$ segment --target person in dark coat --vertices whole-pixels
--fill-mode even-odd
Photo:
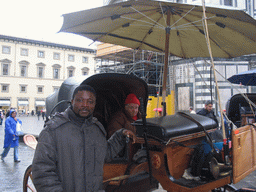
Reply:
[[[42,110],[41,112],[43,120],[45,119],[45,110]]]
[[[10,110],[7,110],[6,115],[6,120],[8,118],[10,114]]]
[[[4,114],[2,110],[0,108],[0,124],[1,126],[3,121],[4,115]]]
[[[132,93],[128,95],[127,95],[126,99],[124,103],[125,105],[124,109],[121,110],[114,114],[110,120],[109,124],[108,125],[108,137],[112,136],[114,132],[122,128],[124,128],[133,131],[136,135],[136,129],[134,125],[132,125],[133,122],[141,118],[139,111],[140,102],[136,95]]]
[[[106,131],[100,122],[92,115],[96,104],[96,95],[95,91],[92,87],[85,85],[79,85],[74,91],[71,103],[71,107],[67,108],[64,112],[56,114],[50,120],[46,122],[45,127],[40,134],[32,165],[33,182],[38,192],[40,191],[83,192],[97,192],[103,190],[103,166],[105,161],[110,161],[124,148],[126,135],[130,137],[135,141],[136,137],[132,132],[124,129],[122,129],[117,132],[108,140],[106,140]]]
[[[18,152],[19,140],[19,136],[17,136],[16,131],[16,125],[18,121],[21,125],[22,123],[22,121],[17,118],[17,113],[13,108],[10,112],[10,114],[8,117],[5,122],[5,135],[4,146],[4,150],[2,154],[1,155],[1,159],[4,160],[4,159],[7,155],[10,149],[10,148],[14,148],[14,162],[20,162],[20,160],[18,158]]]
[[[40,113],[39,109],[37,112],[38,120],[40,120],[41,111]]]
[[[205,107],[201,109],[201,110],[197,112],[197,114],[205,116],[210,118],[214,120],[217,124],[218,126],[218,121],[212,109],[213,107],[212,101],[208,100],[207,102],[206,100]]]

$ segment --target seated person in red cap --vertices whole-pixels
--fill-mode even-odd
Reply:
[[[131,125],[134,121],[141,118],[139,112],[140,101],[138,99],[135,94],[132,93],[127,96],[124,105],[125,103],[125,105],[124,109],[121,110],[114,114],[110,121],[108,125],[108,137],[110,137],[118,130],[122,128],[133,131],[134,134],[136,134],[136,130],[135,126]]]

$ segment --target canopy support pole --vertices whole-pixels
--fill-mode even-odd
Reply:
[[[228,159],[229,152],[228,145],[227,141],[225,128],[223,114],[222,106],[221,106],[219,90],[218,84],[216,76],[215,65],[214,65],[212,53],[210,43],[208,30],[206,13],[205,8],[205,4],[204,0],[202,0],[203,7],[202,5],[203,11],[203,18],[205,25],[205,29],[207,40],[208,48],[211,60],[212,70],[213,68],[214,78],[215,80],[218,103],[220,111],[221,117],[221,123],[223,138],[224,157],[224,160],[225,164],[229,164]]]
[[[169,45],[170,29],[171,31],[170,24],[170,10],[171,9],[167,8],[167,23],[166,32],[165,49],[165,53],[164,68],[163,79],[162,96],[163,115],[164,116],[166,116],[166,93],[167,85],[166,87],[167,81],[168,66],[169,60]]]
[[[210,45],[208,29],[206,17],[205,7],[205,3],[204,0],[202,0],[203,8],[203,17],[204,17],[203,19],[205,24],[205,28],[207,42],[210,56],[212,68],[213,68],[214,77],[216,86],[216,88],[218,103],[221,114],[221,123],[223,130],[222,128],[223,134],[223,139],[226,139],[225,128],[224,128],[223,111],[221,105],[219,91],[218,83],[217,81],[215,67],[214,63],[211,49]]]

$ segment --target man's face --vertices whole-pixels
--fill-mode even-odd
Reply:
[[[93,112],[95,108],[96,102],[96,98],[94,94],[92,92],[88,91],[78,91],[74,98],[71,102],[73,110],[75,113],[82,117],[87,117],[94,113]]]
[[[125,106],[125,110],[127,114],[131,117],[133,117],[137,115],[139,110],[139,106],[140,105],[136,104],[130,103],[132,104],[126,104]]]
[[[209,105],[205,105],[205,109],[210,112],[212,110],[213,106],[212,104],[207,104]]]

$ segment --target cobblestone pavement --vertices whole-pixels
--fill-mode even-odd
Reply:
[[[34,150],[27,146],[22,142],[20,142],[19,151],[19,156],[22,162],[18,163],[14,163],[13,158],[13,149],[11,149],[9,153],[4,162],[0,161],[0,192],[22,192],[23,177],[26,169],[32,162],[33,157],[34,153]],[[43,127],[44,122],[42,119],[38,120],[36,116],[30,117],[23,116],[18,118],[22,119],[24,133],[27,133],[35,135],[39,135],[39,134]],[[238,183],[234,185],[237,189],[245,187],[252,188],[256,188],[256,171],[255,171]],[[2,149],[4,138],[4,124],[0,126],[0,146],[1,148],[0,153],[2,153]],[[160,185],[160,189],[153,191],[155,192],[165,192]]]

